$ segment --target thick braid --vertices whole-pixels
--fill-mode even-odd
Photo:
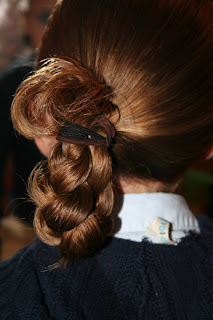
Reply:
[[[102,245],[106,237],[112,230],[113,225],[111,216],[114,200],[112,181],[112,166],[108,146],[87,146],[58,142],[53,149],[48,160],[35,168],[31,176],[29,189],[31,198],[36,204],[37,208],[35,213],[34,226],[39,238],[46,243],[52,245],[59,245],[63,261],[67,261],[70,258],[78,258],[92,254]],[[49,134],[54,133],[65,120],[77,122],[107,137],[107,133],[101,125],[95,122],[98,116],[110,114],[112,107],[106,98],[108,93],[105,86],[97,81],[91,72],[79,66],[76,62],[59,59],[51,59],[43,68],[25,82],[19,90],[14,102],[13,111],[16,127],[20,132],[28,137],[36,137],[38,133]],[[28,93],[28,101],[21,104],[22,97]],[[20,121],[16,121],[16,113],[22,114]],[[45,126],[45,121],[52,123]]]
[[[60,245],[62,255],[65,259],[85,256],[92,253],[103,244],[103,241],[110,232],[112,228],[112,220],[110,216],[113,204],[113,192],[111,182],[111,167],[110,158],[106,147],[81,147],[74,145],[67,145],[62,149],[60,142],[53,151],[48,163],[47,167],[42,174],[40,172],[41,168],[37,169],[32,181],[31,196],[37,206],[34,223],[35,229],[42,241],[51,245]],[[73,149],[78,149],[79,154],[76,158],[68,159],[67,154],[73,153]],[[93,158],[92,153],[96,154],[95,157],[98,157],[99,163]],[[97,149],[90,152],[90,148]],[[61,150],[65,149],[65,154]]]

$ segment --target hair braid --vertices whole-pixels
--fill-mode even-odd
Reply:
[[[89,255],[102,245],[105,238],[110,232],[112,228],[112,220],[110,217],[113,205],[113,191],[111,183],[111,167],[110,158],[106,147],[81,147],[74,145],[67,145],[64,149],[59,143],[53,151],[49,160],[47,167],[39,177],[36,172],[32,181],[31,196],[37,206],[34,223],[35,229],[41,240],[51,245],[59,244],[63,258],[74,258]],[[67,159],[67,156],[63,154],[63,149],[72,153],[72,149],[79,149],[80,153],[76,159]],[[100,154],[102,161],[96,165],[92,153],[97,154],[100,161]],[[90,152],[90,148],[97,149]],[[101,167],[104,168],[101,174]]]
[[[78,258],[89,255],[101,247],[107,235],[111,232],[113,223],[110,217],[114,202],[112,183],[112,169],[111,158],[107,146],[92,146],[78,145],[58,142],[52,150],[48,160],[36,167],[31,176],[29,189],[31,198],[36,204],[37,208],[35,213],[34,226],[39,238],[46,243],[52,245],[59,245],[63,260],[66,261],[70,258]],[[19,122],[14,121],[18,130],[27,136],[35,137],[39,134],[50,134],[58,129],[65,120],[74,121],[106,136],[103,127],[95,122],[98,116],[109,114],[113,108],[107,99],[108,93],[105,85],[98,82],[90,71],[80,66],[76,61],[61,59],[51,59],[30,78],[23,83],[14,101],[13,110],[13,117],[16,118],[16,113],[19,112]],[[53,124],[46,129],[49,116]],[[23,101],[22,97],[27,94],[28,99]],[[28,90],[30,84],[30,93]]]

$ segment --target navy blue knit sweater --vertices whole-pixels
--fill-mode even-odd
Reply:
[[[0,320],[7,320],[44,320],[48,319],[61,320],[94,319],[105,320],[135,320],[139,319],[146,320],[208,320],[213,319],[213,220],[201,214],[198,218],[201,235],[192,234],[186,237],[176,246],[157,244],[153,244],[146,240],[138,242],[114,238],[108,239],[103,249],[96,255],[71,264],[66,269],[58,269],[54,271],[48,271],[47,267],[60,259],[56,248],[52,248],[36,240],[34,245],[24,248],[10,260],[0,263]]]

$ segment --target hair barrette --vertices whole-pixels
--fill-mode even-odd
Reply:
[[[114,125],[107,119],[107,118],[103,117],[97,120],[97,123],[101,125],[106,131],[107,135],[107,138],[106,138],[99,134],[85,127],[75,123],[67,121],[65,123],[60,129],[56,138],[58,141],[63,142],[74,144],[91,145],[109,145],[114,137],[116,132]]]

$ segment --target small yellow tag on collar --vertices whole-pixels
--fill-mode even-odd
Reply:
[[[172,223],[169,222],[162,218],[158,217],[147,227],[147,233],[152,236],[157,236],[158,240],[158,243],[164,244],[177,245],[178,243],[172,240],[170,235],[172,227]]]

